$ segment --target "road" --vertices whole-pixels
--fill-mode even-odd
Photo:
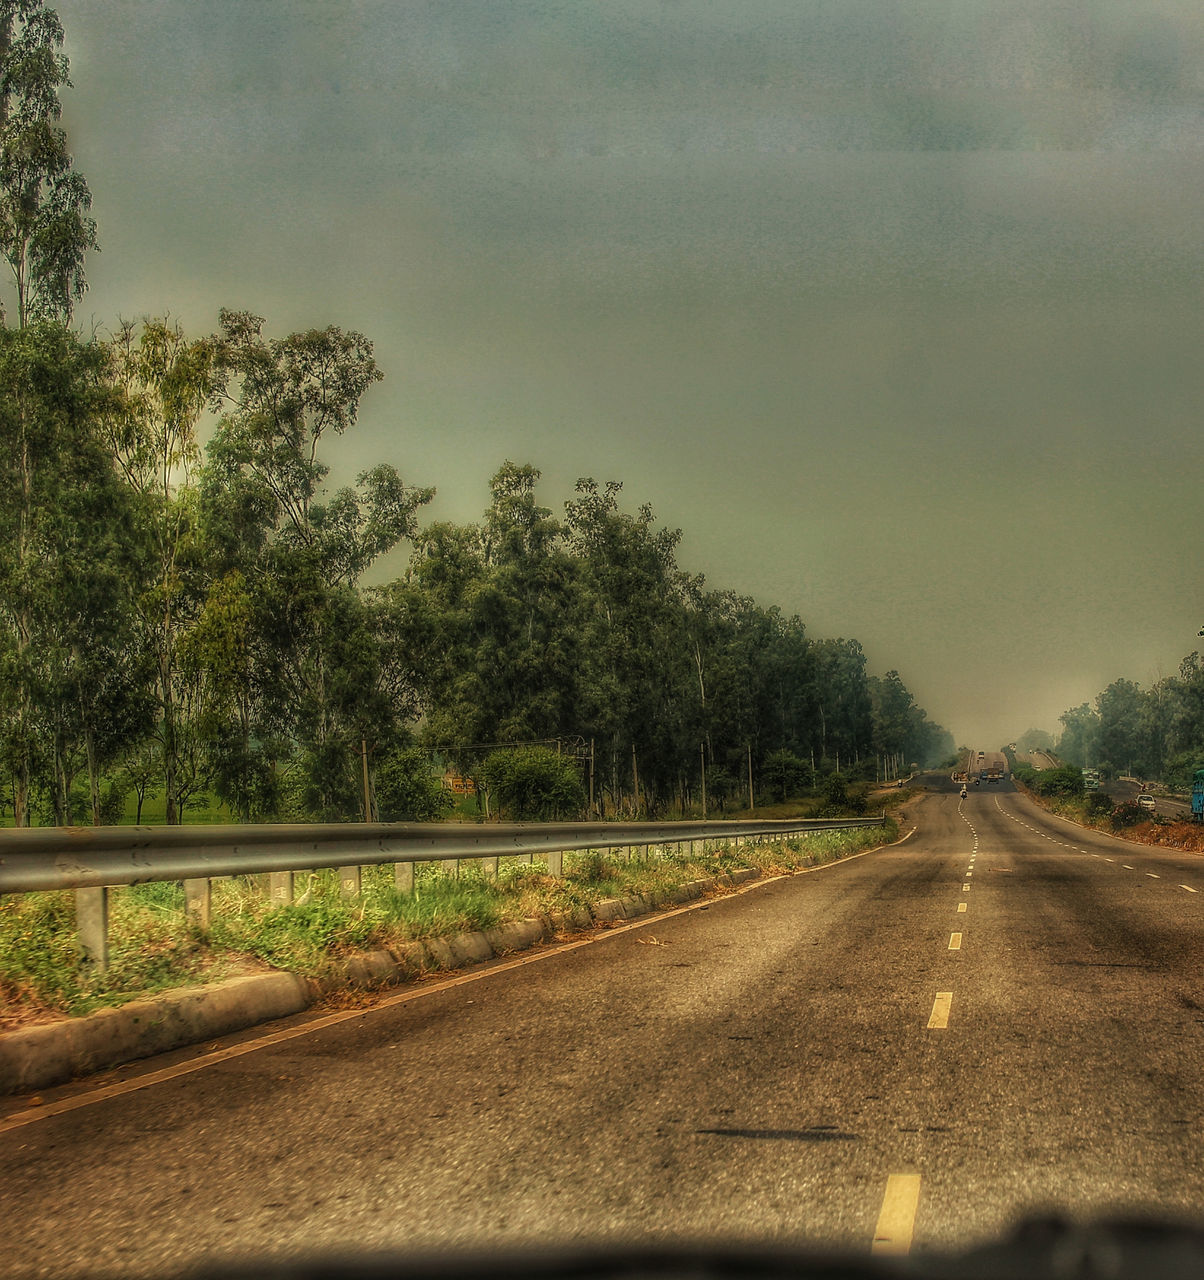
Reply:
[[[1144,1208],[1189,1215],[1204,1206],[1204,862],[1082,831],[1041,811],[1007,785],[975,787],[963,802],[945,778],[927,777],[936,791],[908,807],[919,828],[902,844],[614,932],[599,941],[382,1005],[274,1044],[259,1030],[210,1054],[181,1053],[139,1067],[168,1078],[106,1098],[90,1082],[45,1094],[41,1109],[11,1099],[0,1123],[0,1200],[5,1206],[5,1274],[162,1276],[231,1253],[462,1246],[512,1247],[544,1242],[741,1239],[832,1244],[868,1254],[891,1186],[919,1189],[892,1227],[895,1247],[959,1249],[1000,1231],[1026,1209],[1059,1205],[1079,1214]],[[947,1026],[931,1025],[947,992]]]

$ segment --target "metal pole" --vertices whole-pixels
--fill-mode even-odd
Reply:
[[[595,816],[595,794],[594,790],[595,766],[595,746],[594,739],[591,737],[590,744],[589,771],[589,814],[592,820]]]
[[[751,747],[751,741],[748,745],[748,782],[749,804],[750,816],[755,807],[753,779],[753,771]]]
[[[369,775],[367,757],[366,739],[362,738],[361,743],[362,775],[364,812],[364,822],[372,822],[372,809],[370,793]]]
[[[700,743],[701,777],[701,793],[702,817],[705,821],[707,814],[706,780],[705,771],[705,743]]]

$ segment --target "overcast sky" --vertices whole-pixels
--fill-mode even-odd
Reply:
[[[91,258],[82,325],[168,312],[194,334],[213,330],[220,306],[257,311],[275,334],[333,323],[365,332],[386,375],[331,458],[338,479],[385,459],[411,483],[438,487],[430,518],[475,520],[488,501],[488,479],[506,457],[543,469],[542,501],[558,510],[579,476],[621,480],[630,506],[650,501],[661,521],[684,530],[679,560],[711,582],[800,614],[813,636],[856,636],[878,673],[895,666],[931,716],[968,744],[994,748],[1033,725],[1057,731],[1057,716],[1121,675],[1150,684],[1195,647],[1204,612],[1200,575],[1204,381],[1204,6],[1193,0],[435,0],[59,0],[74,83],[64,114],[77,164],[91,185],[102,251]]]

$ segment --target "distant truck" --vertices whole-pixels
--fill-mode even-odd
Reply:
[[[1191,797],[1191,813],[1194,821],[1204,821],[1204,769],[1195,771]]]

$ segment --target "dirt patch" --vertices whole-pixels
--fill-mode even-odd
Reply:
[[[1157,823],[1147,822],[1117,833],[1127,840],[1142,844],[1198,853],[1204,853],[1204,825],[1192,822]]]

